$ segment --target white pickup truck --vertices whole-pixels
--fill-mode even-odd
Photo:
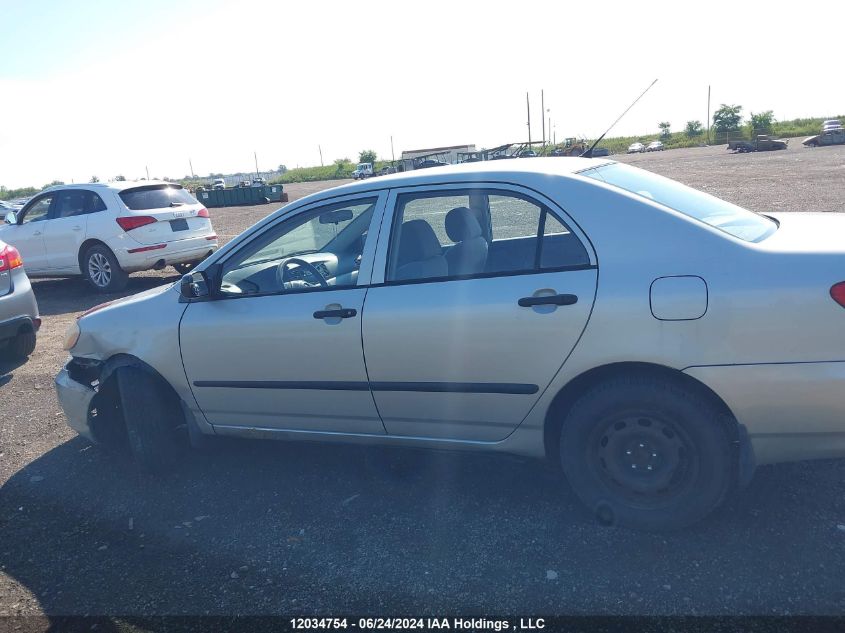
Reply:
[[[357,180],[375,176],[374,167],[372,163],[360,163],[352,173],[353,179]]]

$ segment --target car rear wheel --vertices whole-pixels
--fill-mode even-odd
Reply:
[[[128,274],[120,266],[116,258],[109,248],[104,245],[98,244],[89,248],[85,253],[82,259],[82,268],[84,276],[97,292],[106,293],[116,292],[125,288],[128,282]]]
[[[30,332],[21,333],[7,342],[0,352],[2,356],[13,359],[21,359],[26,358],[32,354],[36,346],[36,336],[35,332],[29,331]]]
[[[602,523],[649,530],[678,529],[699,521],[721,504],[735,479],[729,428],[730,422],[710,400],[671,381],[644,377],[613,379],[597,386],[577,400],[563,424],[560,437],[560,452],[563,469],[574,491]]]
[[[131,452],[140,468],[146,472],[159,473],[168,471],[175,465],[187,446],[187,438],[183,417],[174,396],[166,391],[155,376],[137,367],[128,366],[116,369],[120,400]]]

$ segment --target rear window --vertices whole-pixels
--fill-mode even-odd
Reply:
[[[740,239],[751,242],[761,241],[777,230],[776,222],[766,217],[659,175],[624,164],[614,163],[579,172],[579,174],[612,185],[656,202],[725,232]]]
[[[172,185],[152,185],[123,190],[119,195],[126,206],[131,210],[140,210],[159,209],[188,204],[197,204],[197,200],[186,190],[180,186]]]

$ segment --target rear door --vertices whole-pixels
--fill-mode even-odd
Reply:
[[[189,192],[180,186],[168,184],[156,184],[126,189],[118,193],[121,204],[127,208],[125,215],[148,216],[154,218],[156,221],[132,230],[129,235],[138,242],[146,245],[159,244],[209,235],[213,232],[208,212]]]
[[[514,186],[495,184],[403,189],[392,191],[381,232],[372,283],[364,305],[363,338],[371,389],[388,434],[476,441],[499,441],[508,435],[520,424],[572,351],[587,323],[596,292],[597,268],[589,244],[560,210],[548,200]],[[487,241],[486,258],[475,270],[455,270],[450,263],[460,259],[448,253],[471,239],[472,261],[477,259],[479,233]],[[450,215],[467,215],[460,207],[473,213],[480,227],[465,219],[463,230],[450,229]]]

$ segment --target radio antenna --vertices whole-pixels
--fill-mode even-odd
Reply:
[[[659,79],[655,79],[628,107],[613,123],[587,150],[580,155],[582,157],[591,158],[593,150],[606,135],[625,115],[653,86],[657,81]]]

